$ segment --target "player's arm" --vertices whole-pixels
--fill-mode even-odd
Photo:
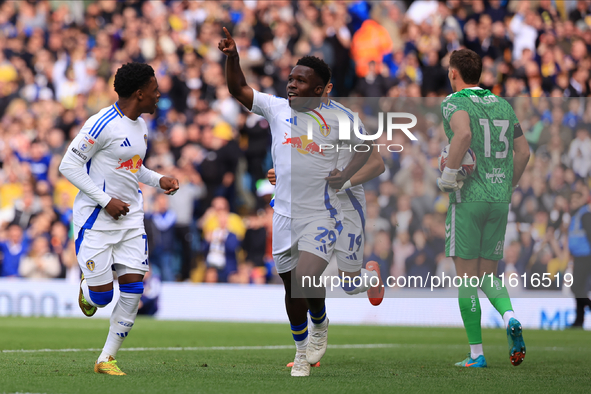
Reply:
[[[358,172],[353,175],[349,181],[351,186],[359,185],[371,180],[381,175],[385,170],[385,165],[383,159],[377,150],[373,149],[370,156],[366,163]],[[346,189],[346,183],[343,187],[343,189]]]
[[[514,152],[513,163],[513,173],[512,186],[516,187],[526,167],[530,157],[530,152],[529,145],[522,131],[520,124],[516,123],[514,127],[514,141],[513,148]]]
[[[112,198],[95,184],[87,173],[86,164],[97,152],[101,150],[104,142],[100,137],[95,140],[87,134],[88,129],[85,127],[74,139],[70,144],[60,164],[59,171],[76,187],[103,208],[116,220],[122,215],[127,215],[129,204],[115,198]],[[90,144],[92,148],[81,151],[80,146],[82,143]],[[88,139],[91,139],[94,143],[89,143]]]
[[[343,185],[342,189],[346,189],[350,187],[362,184],[381,175],[385,170],[385,166],[382,158],[378,151],[374,149],[371,154],[366,164]],[[269,181],[272,185],[276,185],[276,177],[274,167],[268,170],[267,176]]]
[[[373,151],[373,146],[369,143],[363,140],[359,140],[360,143],[368,146],[368,151],[364,152],[356,152],[347,166],[341,171],[337,169],[332,170],[329,176],[325,178],[328,182],[330,187],[336,190],[341,190],[346,183],[366,164]]]
[[[470,119],[468,113],[462,110],[458,110],[451,116],[450,123],[450,127],[453,133],[453,137],[450,143],[450,149],[446,165],[441,177],[437,179],[437,184],[440,190],[444,192],[452,192],[456,191],[462,187],[463,183],[456,180],[458,171],[461,165],[462,159],[469,148],[471,143],[472,135],[470,125]]]
[[[250,111],[253,105],[253,89],[247,85],[246,80],[239,64],[239,56],[237,51],[236,44],[228,30],[224,26],[223,30],[227,38],[220,41],[218,48],[227,56],[226,60],[225,71],[226,81],[230,94],[246,107]]]
[[[140,168],[138,180],[142,183],[156,188],[159,187],[164,190],[165,190],[165,194],[174,195],[179,188],[179,182],[176,178],[170,177],[165,176],[147,168],[143,164]]]

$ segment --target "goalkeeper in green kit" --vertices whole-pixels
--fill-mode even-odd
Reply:
[[[478,290],[479,286],[502,317],[506,326],[511,364],[517,366],[524,360],[526,350],[520,322],[516,319],[507,290],[496,276],[498,262],[503,256],[503,246],[512,191],[517,184],[529,160],[529,147],[513,109],[507,101],[478,86],[482,69],[482,60],[474,51],[463,49],[451,53],[448,76],[454,93],[448,96],[441,105],[445,132],[450,142],[449,152],[444,170],[437,183],[440,190],[451,193],[446,222],[446,255],[453,258],[458,276],[467,277],[459,288],[459,306],[470,345],[470,353],[466,359],[455,365],[465,367],[487,367],[482,345],[481,324],[481,312]],[[470,147],[476,157],[476,167],[472,175],[462,181],[456,179],[463,157]]]

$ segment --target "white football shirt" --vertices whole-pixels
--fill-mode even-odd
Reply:
[[[69,146],[60,166],[60,172],[80,190],[75,199],[73,211],[73,220],[75,225],[81,228],[97,230],[120,230],[144,227],[143,199],[139,187],[139,181],[158,188],[161,175],[142,166],[147,149],[148,131],[145,121],[141,117],[134,121],[122,114],[116,103],[89,118]],[[103,209],[109,202],[112,197],[130,204],[127,216],[120,216],[117,221]]]
[[[259,92],[253,89],[253,106],[251,111],[266,118],[270,125],[272,137],[272,156],[276,175],[275,212],[281,215],[293,218],[320,217],[334,217],[341,209],[339,200],[334,189],[330,188],[325,179],[333,169],[337,168],[338,154],[336,147],[344,143],[353,144],[363,142],[351,131],[351,141],[339,141],[339,121],[335,114],[338,110],[322,105],[318,108],[304,112],[295,111],[289,105],[288,100]],[[307,131],[308,122],[312,123],[313,138],[308,140]],[[320,151],[320,147],[332,144],[333,148]],[[352,130],[353,123],[349,122]]]
[[[362,185],[351,186],[348,190],[339,191],[337,195],[340,201],[343,212],[356,211],[363,217],[363,212],[366,206],[365,193]],[[343,170],[351,161],[355,153],[354,147],[350,146],[349,147],[340,149],[338,155],[337,168]],[[346,107],[334,100],[329,100],[328,104],[325,107],[329,109],[337,109],[345,113],[349,118],[351,123],[353,120],[353,114]],[[359,125],[361,134],[366,134],[366,133],[363,123],[359,119]]]

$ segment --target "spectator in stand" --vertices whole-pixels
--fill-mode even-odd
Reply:
[[[571,289],[576,299],[576,317],[572,327],[582,327],[584,323],[585,307],[591,309],[591,301],[588,296],[589,290],[588,286],[591,275],[591,211],[589,201],[589,195],[588,191],[584,194],[576,191],[572,193],[570,204],[571,208],[571,222],[569,228],[568,242],[571,255],[573,256],[573,284]]]
[[[205,206],[209,206],[215,196],[223,196],[230,201],[234,201],[235,190],[234,185],[238,160],[241,154],[240,149],[234,138],[232,129],[229,124],[222,122],[216,125],[211,132],[205,130],[202,137],[203,145],[208,151],[204,159],[198,167],[199,172],[207,188],[207,195],[204,202]]]
[[[57,255],[50,251],[48,238],[43,237],[38,237],[33,240],[28,254],[22,258],[18,268],[19,276],[32,279],[48,279],[58,277],[61,271],[61,266]]]
[[[175,213],[176,219],[174,226],[174,238],[180,249],[181,268],[180,271],[180,279],[184,281],[191,277],[191,272],[194,267],[194,242],[197,237],[194,221],[195,208],[199,200],[206,195],[205,187],[199,175],[188,162],[184,167],[173,172],[173,174],[179,181],[180,187],[176,194],[169,197],[170,207],[171,211]]]
[[[407,258],[405,263],[406,267],[406,273],[407,277],[414,276],[419,276],[423,278],[423,280],[427,280],[428,275],[434,275],[436,267],[435,254],[427,244],[425,236],[422,230],[416,230],[413,236],[413,242],[416,248],[414,253]]]
[[[382,281],[386,283],[392,260],[392,251],[390,247],[390,236],[389,232],[385,231],[379,231],[375,236],[375,241],[372,246],[372,250],[369,256],[365,261],[375,261],[378,263],[382,277]]]
[[[591,175],[591,139],[589,135],[589,126],[581,125],[577,128],[576,137],[571,143],[568,153],[568,157],[571,163],[571,167],[577,176],[584,179]]]
[[[174,248],[174,226],[177,219],[174,211],[169,208],[169,203],[168,196],[158,192],[155,196],[152,214],[146,218],[146,229],[149,236],[148,243],[150,246],[150,264],[156,267],[163,281],[175,281],[179,273],[176,264],[173,254]]]
[[[0,238],[0,249],[2,252],[2,261],[0,273],[0,277],[17,277],[19,274],[19,268],[22,258],[27,255],[29,247],[30,240],[25,237],[22,229],[16,224],[11,224],[8,228],[4,239]]]
[[[354,33],[351,43],[351,56],[356,65],[356,73],[358,77],[365,77],[369,71],[369,63],[373,61],[375,65],[375,72],[379,75],[382,71],[384,57],[392,52],[393,46],[392,41],[386,29],[374,20],[369,19],[364,21],[359,29]]]

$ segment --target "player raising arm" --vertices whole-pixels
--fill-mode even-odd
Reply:
[[[507,290],[496,276],[498,260],[502,258],[509,206],[513,188],[520,179],[529,158],[529,148],[515,114],[507,101],[478,86],[482,69],[482,61],[476,53],[467,49],[452,52],[448,74],[454,93],[448,96],[441,105],[445,132],[451,143],[445,169],[436,182],[442,191],[451,193],[446,222],[446,255],[453,258],[458,276],[478,277],[483,291],[503,318],[507,332],[510,360],[513,365],[519,365],[525,357],[525,346],[521,332],[522,326],[515,317]],[[455,365],[466,367],[487,367],[483,353],[481,330],[481,311],[478,296],[478,287],[468,280],[459,287],[459,304],[471,351],[467,358]],[[462,160],[469,147],[476,155],[476,168],[473,174],[462,182],[457,182],[456,177]]]
[[[117,102],[89,118],[69,146],[59,168],[61,173],[80,190],[74,201],[75,250],[83,275],[80,286],[79,305],[83,313],[89,317],[111,302],[113,297],[113,266],[118,275],[120,296],[111,315],[109,332],[103,349],[94,367],[94,372],[112,375],[125,375],[116,364],[115,357],[124,339],[133,327],[143,289],[143,275],[149,270],[147,237],[144,228],[143,198],[139,186],[139,182],[165,190],[165,194],[174,194],[179,187],[178,180],[161,175],[144,167],[143,162],[146,153],[148,130],[144,120],[139,116],[143,113],[154,113],[160,95],[153,68],[147,64],[127,63],[116,71],[114,87],[119,97]]]
[[[378,176],[384,172],[385,166],[382,158],[378,151],[374,150],[367,162],[337,193],[344,217],[342,234],[337,241],[335,252],[340,277],[349,278],[360,276],[364,279],[357,287],[354,282],[343,283],[343,290],[350,295],[366,292],[371,303],[377,306],[382,302],[385,290],[381,281],[381,275],[379,265],[374,261],[367,262],[366,268],[362,268],[363,264],[365,233],[364,235],[365,225],[366,208],[365,194],[362,184]],[[335,108],[344,111],[344,107],[335,101],[328,99],[328,95],[331,91],[333,84],[329,82],[323,95],[323,101],[328,108]],[[344,148],[339,153],[338,168],[344,167],[352,157],[353,152]],[[274,186],[276,182],[275,171],[272,167],[267,174],[270,181]],[[372,276],[377,277],[376,285],[372,287],[369,286]]]
[[[318,278],[325,269],[333,253],[337,239],[343,228],[339,200],[334,190],[340,189],[367,162],[373,148],[352,133],[352,142],[369,146],[366,152],[356,152],[343,170],[336,170],[338,157],[337,149],[321,150],[319,146],[337,146],[342,143],[338,138],[339,124],[335,109],[327,109],[320,100],[330,79],[331,69],[320,59],[310,56],[300,58],[288,77],[287,100],[258,92],[248,86],[241,69],[235,42],[225,27],[226,39],[221,40],[218,47],[226,56],[226,79],[230,93],[248,109],[266,118],[270,125],[272,137],[272,155],[277,178],[273,223],[273,255],[277,270],[284,283],[286,308],[297,350],[291,374],[295,376],[309,376],[310,365],[319,361],[326,351],[328,320],[325,305],[325,288],[303,287],[303,278]],[[306,126],[310,121],[313,126],[313,139],[308,139]],[[313,324],[308,337],[308,310]]]

